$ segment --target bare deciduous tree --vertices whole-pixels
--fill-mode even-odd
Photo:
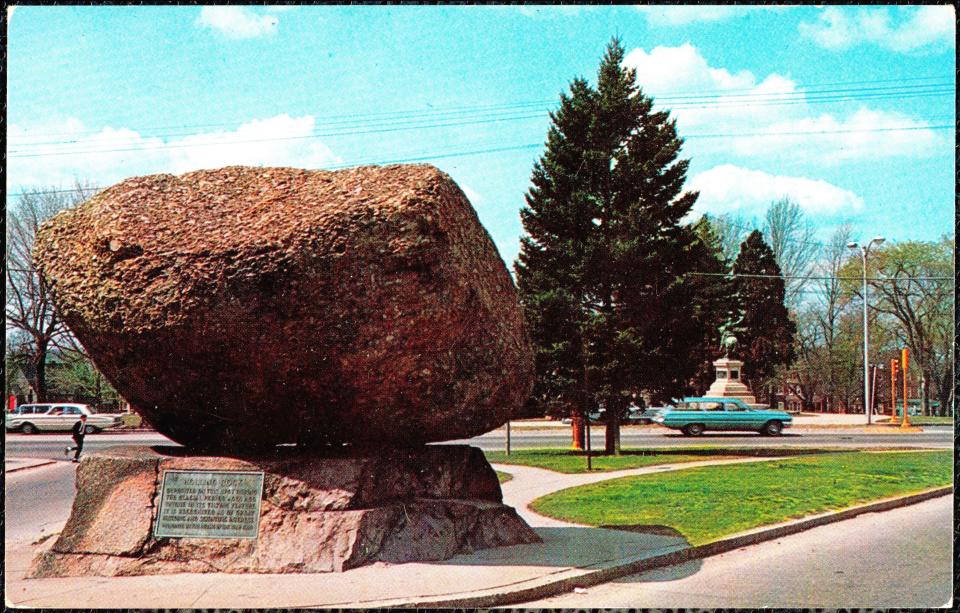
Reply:
[[[771,204],[766,214],[763,232],[770,245],[785,278],[786,286],[785,303],[792,308],[796,307],[801,291],[808,282],[804,277],[809,275],[820,245],[814,240],[815,236],[813,226],[806,219],[802,210],[798,204],[785,197]]]
[[[756,224],[739,215],[724,214],[717,216],[706,215],[714,231],[718,238],[721,250],[725,259],[732,263],[736,259],[743,241],[750,233],[755,228]]]
[[[824,387],[828,406],[831,410],[836,395],[840,357],[837,348],[840,331],[840,320],[848,301],[844,293],[839,275],[849,256],[847,245],[850,241],[851,231],[849,225],[843,225],[837,229],[825,244],[817,268],[822,278],[817,281],[819,308],[816,315],[820,329],[820,337],[824,345],[824,360],[823,369],[826,379]]]
[[[91,196],[95,191],[78,183],[73,190],[35,189],[23,191],[14,205],[8,208],[6,220],[6,294],[5,315],[8,328],[20,331],[25,341],[20,350],[30,356],[35,372],[33,386],[39,402],[45,400],[47,390],[46,371],[47,357],[53,347],[76,349],[76,343],[54,306],[49,290],[35,270],[32,258],[32,250],[38,229],[43,222],[62,210],[76,206]]]

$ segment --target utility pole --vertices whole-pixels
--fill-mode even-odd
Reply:
[[[881,236],[877,236],[869,241],[865,246],[861,247],[855,242],[848,243],[847,247],[851,249],[859,249],[862,257],[863,267],[862,283],[863,301],[863,352],[864,374],[864,409],[866,414],[868,426],[872,423],[871,408],[870,380],[869,379],[869,340],[868,317],[868,296],[867,273],[867,257],[870,248],[874,243],[879,244],[883,243],[885,239]]]
[[[897,385],[897,380],[898,362],[895,358],[890,361],[891,373],[891,424],[895,425],[897,414],[896,407]]]
[[[508,457],[511,453],[511,424],[509,419],[506,423],[506,439],[505,452]]]

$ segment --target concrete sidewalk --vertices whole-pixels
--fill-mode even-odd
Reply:
[[[298,575],[183,574],[134,577],[91,577],[23,580],[31,560],[40,550],[50,547],[55,539],[6,551],[6,599],[8,606],[38,608],[249,608],[495,606],[499,603],[519,602],[579,585],[600,582],[655,559],[666,560],[693,550],[681,535],[666,533],[642,533],[584,527],[543,517],[526,508],[529,502],[549,492],[602,480],[716,464],[765,461],[779,458],[747,458],[732,460],[717,459],[602,473],[564,475],[541,469],[511,465],[497,466],[515,477],[503,485],[504,501],[514,507],[543,538],[542,544],[495,548],[455,557],[447,561],[398,564],[380,563],[341,573]]]

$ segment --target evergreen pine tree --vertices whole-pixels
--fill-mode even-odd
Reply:
[[[738,308],[743,317],[742,329],[734,355],[744,361],[743,377],[758,396],[766,397],[766,385],[777,366],[790,366],[795,358],[794,348],[795,324],[790,318],[785,303],[785,286],[781,270],[772,251],[759,231],[754,230],[741,245],[740,251],[733,266],[735,294]]]
[[[518,283],[537,351],[538,387],[535,393],[585,407],[599,404],[607,409],[607,452],[619,452],[619,420],[629,403],[642,392],[656,400],[681,394],[696,366],[690,351],[699,341],[690,288],[684,281],[697,252],[693,231],[679,222],[695,203],[696,193],[682,193],[688,162],[677,159],[682,142],[668,113],[652,111],[653,103],[636,84],[635,70],[623,67],[624,49],[616,38],[608,46],[600,66],[596,89],[580,78],[572,82],[570,96],[563,96],[548,136],[546,152],[535,166],[522,220],[528,236],[523,239],[517,269]]]
[[[590,218],[592,214],[581,197],[578,176],[583,167],[592,108],[593,91],[584,79],[575,79],[570,86],[570,95],[562,94],[558,110],[551,113],[552,125],[548,133],[545,153],[533,167],[531,188],[526,196],[527,207],[521,209],[521,218],[528,235],[521,238],[521,251],[516,264],[517,282],[535,350],[536,376],[533,398],[548,413],[557,415],[589,410],[583,382],[586,368],[582,337],[585,321],[586,281],[584,277],[584,263],[589,257]]]

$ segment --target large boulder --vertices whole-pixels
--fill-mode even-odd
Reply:
[[[157,175],[127,179],[42,225],[33,253],[40,273],[53,291],[62,316],[111,383],[159,431],[188,446],[210,450],[245,450],[289,442],[307,446],[413,444],[474,436],[505,423],[522,404],[532,387],[532,352],[512,281],[494,246],[462,191],[449,176],[428,165],[357,168],[335,172],[277,168],[228,167],[179,175]]]

